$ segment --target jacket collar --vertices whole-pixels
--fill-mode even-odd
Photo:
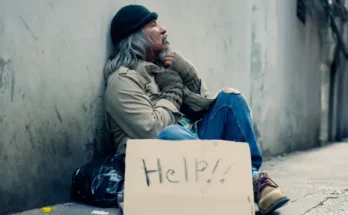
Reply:
[[[161,68],[157,65],[153,63],[144,61],[142,60],[138,60],[137,67],[136,66],[136,71],[139,73],[147,73],[151,75],[153,75],[157,73],[161,72]]]

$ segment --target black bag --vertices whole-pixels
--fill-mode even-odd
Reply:
[[[73,201],[77,201],[98,207],[121,208],[121,204],[120,206],[118,200],[121,194],[123,198],[124,184],[125,163],[124,161],[125,157],[124,153],[119,155],[111,156],[104,158],[94,160],[85,165],[78,169],[74,170],[72,177],[72,197]]]

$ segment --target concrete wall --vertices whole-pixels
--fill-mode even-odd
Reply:
[[[318,41],[315,28],[310,24],[305,28],[295,17],[295,1],[282,0],[254,1],[224,1],[217,4],[210,0],[144,1],[124,1],[105,0],[101,1],[67,0],[56,1],[52,0],[1,0],[0,17],[0,176],[3,180],[0,184],[0,214],[16,210],[39,206],[68,200],[70,180],[73,169],[85,163],[95,154],[104,151],[103,116],[103,93],[104,87],[102,68],[110,50],[110,41],[108,37],[109,22],[116,11],[122,6],[128,3],[140,3],[159,13],[159,22],[167,28],[173,49],[182,53],[196,64],[209,88],[215,93],[224,86],[230,86],[243,91],[253,110],[256,131],[265,155],[275,155],[291,150],[307,148],[315,145],[318,137],[320,108],[320,79],[317,62]]]
[[[337,94],[335,95],[337,98],[337,105],[335,106],[339,107],[334,111],[338,113],[336,113],[336,117],[335,121],[337,125],[336,128],[337,129],[335,139],[336,140],[338,141],[348,137],[348,84],[347,86],[348,80],[348,73],[347,75],[348,67],[348,62],[343,53],[342,51],[340,54],[340,68],[338,68],[337,75],[337,89],[338,87]],[[346,45],[348,44],[348,23],[342,23],[341,32],[342,37]]]
[[[258,135],[258,139],[265,156],[278,154],[295,150],[309,148],[317,145],[320,131],[320,89],[321,85],[320,70],[320,45],[316,25],[312,20],[308,20],[305,26],[296,18],[296,1],[275,0],[261,1],[255,0],[252,11],[252,45],[251,78],[251,103],[255,125],[255,130]]]
[[[93,156],[95,150],[102,147],[104,137],[102,132],[103,108],[103,78],[101,73],[107,54],[108,39],[107,34],[108,23],[113,10],[117,9],[120,5],[110,3],[116,1],[90,1],[89,5],[84,1],[73,1],[35,0],[31,1],[15,0],[1,0],[0,13],[0,175],[2,179],[0,185],[0,213],[62,201],[68,199],[70,182],[72,170],[84,163]]]

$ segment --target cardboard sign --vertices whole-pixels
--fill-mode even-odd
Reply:
[[[226,141],[210,140],[194,140],[176,141],[154,140],[129,140],[127,144],[124,207],[124,215],[131,215],[251,215],[255,215],[252,182],[251,163],[249,147],[247,143],[239,143]]]

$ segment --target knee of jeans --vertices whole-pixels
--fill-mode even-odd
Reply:
[[[171,125],[169,126],[168,126],[162,130],[158,136],[158,139],[163,139],[168,140],[172,139],[172,137],[179,134],[182,128],[181,126],[177,125]]]
[[[230,105],[235,108],[243,108],[243,107],[250,111],[249,105],[248,104],[243,94],[240,92],[236,90],[228,88],[224,88],[226,89],[221,90],[218,95],[217,98],[223,105]]]
[[[230,88],[225,88],[219,92],[217,98],[219,100],[225,100],[227,102],[235,101],[246,102],[245,98],[241,92]]]

